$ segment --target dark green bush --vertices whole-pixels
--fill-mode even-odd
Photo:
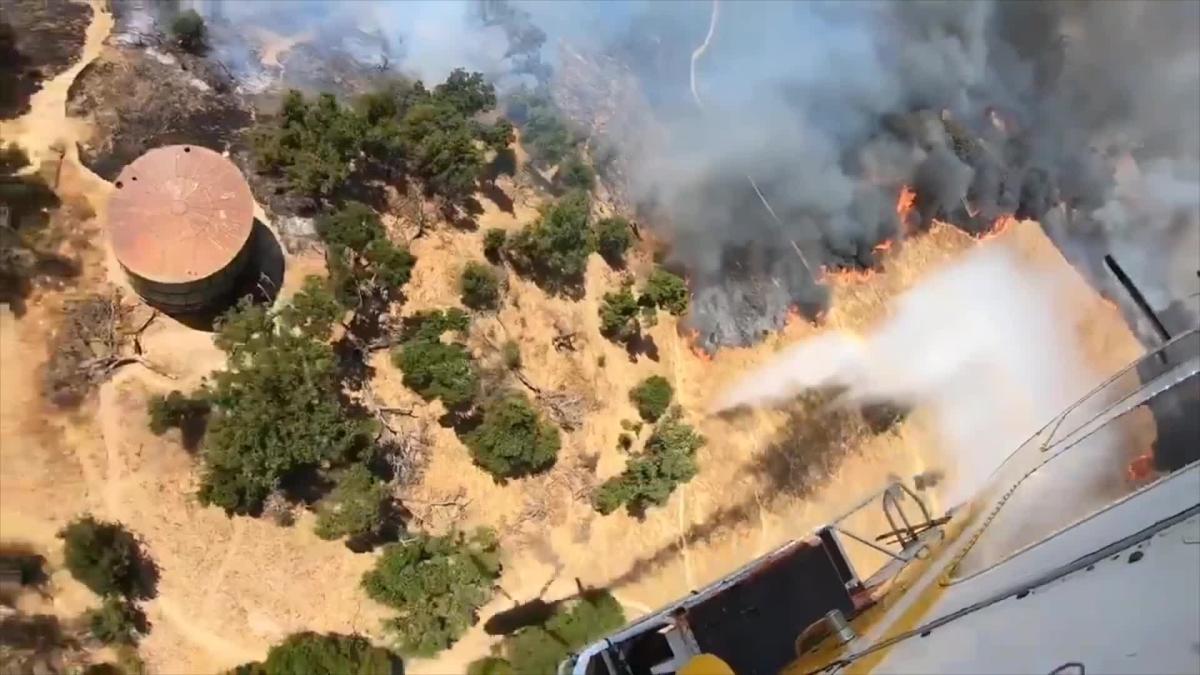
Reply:
[[[98,595],[137,597],[143,592],[139,570],[140,556],[138,544],[135,537],[119,523],[99,521],[88,514],[69,523],[58,535],[64,540],[64,554],[65,564],[73,577]]]
[[[628,221],[620,217],[611,217],[600,220],[595,226],[596,249],[609,264],[615,267],[623,264],[625,255],[633,241],[632,233]]]
[[[393,675],[402,671],[399,658],[386,649],[373,646],[363,637],[356,635],[322,634],[305,632],[291,635],[281,643],[270,648],[265,662],[246,663],[231,671],[228,675]]]
[[[632,515],[641,516],[650,505],[663,505],[677,485],[689,481],[698,471],[694,456],[696,450],[704,444],[705,439],[690,426],[680,421],[678,409],[673,409],[659,423],[641,455],[630,460],[624,472],[602,484],[593,496],[594,507],[602,514],[610,513],[624,504]]]
[[[491,401],[484,407],[482,423],[463,438],[475,462],[494,476],[501,478],[517,477],[534,473],[549,468],[555,461],[561,445],[560,433],[557,427],[545,421],[523,395],[507,394]]]
[[[105,644],[132,644],[137,641],[139,617],[138,612],[126,599],[114,596],[107,596],[100,607],[87,613],[87,619],[90,631],[93,637]]]
[[[362,463],[356,463],[341,472],[332,491],[318,503],[315,533],[322,539],[331,540],[346,536],[354,537],[376,533],[383,524],[386,491],[384,485],[374,477]]]
[[[399,611],[398,615],[388,622],[401,653],[428,656],[448,647],[477,621],[476,611],[492,597],[494,582],[500,572],[498,541],[493,531],[483,529],[466,538],[462,533],[441,538],[422,534],[403,542],[387,546],[371,571],[364,575],[362,585],[371,598]]]
[[[595,172],[587,162],[577,153],[572,153],[561,163],[555,176],[555,183],[561,188],[567,190],[575,190],[590,191],[595,185]]]
[[[589,228],[589,201],[585,193],[574,193],[560,199],[544,211],[538,220],[509,237],[505,250],[507,256],[517,271],[532,278],[540,286],[552,292],[574,292],[581,289],[586,270],[587,259],[592,250],[592,238]]]
[[[688,308],[688,292],[684,280],[678,276],[660,268],[656,268],[647,281],[642,296],[644,302],[648,302],[677,316],[684,314]]]
[[[158,395],[153,396],[148,400],[149,428],[155,435],[162,435],[171,428],[182,428],[195,420],[207,416],[210,410],[210,403],[202,396],[192,397],[186,396],[177,390],[173,390],[166,397]]]
[[[460,408],[471,404],[478,391],[479,381],[469,353],[463,345],[441,341],[442,334],[449,331],[463,332],[468,328],[469,318],[462,310],[451,309],[444,312],[440,310],[420,312],[405,320],[402,332],[403,343],[393,354],[393,363],[402,370],[404,383],[427,400],[440,399],[449,408]]]
[[[480,310],[497,308],[500,299],[499,278],[495,271],[488,265],[476,262],[470,262],[465,266],[460,279],[460,289],[462,302],[469,308]]]
[[[605,293],[599,308],[600,328],[601,334],[612,340],[620,342],[627,342],[637,337],[640,332],[640,324],[638,320],[639,310],[637,298],[633,295],[629,286],[625,284],[620,291]]]
[[[359,305],[364,295],[371,295],[385,300],[393,298],[408,281],[416,261],[406,247],[395,244],[389,240],[378,216],[370,207],[358,202],[350,202],[337,211],[317,219],[317,231],[327,246],[327,260],[330,272],[330,283],[335,290],[339,301],[350,308]]]
[[[651,422],[656,421],[670,406],[673,390],[668,380],[661,376],[655,375],[644,380],[630,391],[630,398],[635,404],[642,418]]]
[[[204,468],[199,496],[202,503],[220,506],[230,512],[247,513],[255,511],[283,478],[304,467],[344,465],[368,443],[371,424],[348,413],[339,398],[340,384],[333,348],[310,335],[328,335],[328,315],[315,316],[292,313],[277,314],[244,302],[223,318],[215,343],[227,354],[227,369],[213,374],[205,395],[213,407],[203,454]]]
[[[485,232],[484,239],[484,253],[488,260],[494,263],[498,263],[501,260],[502,254],[507,242],[507,234],[505,230],[498,228],[491,228]]]
[[[207,29],[203,19],[194,9],[188,9],[178,14],[171,23],[171,32],[179,46],[184,50],[195,53],[202,52],[206,46]]]

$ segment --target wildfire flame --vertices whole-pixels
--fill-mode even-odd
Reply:
[[[896,212],[899,218],[902,228],[907,232],[909,227],[909,217],[915,206],[916,197],[916,193],[910,186],[904,185],[901,189],[897,199],[896,208]]]
[[[1144,452],[1133,459],[1128,465],[1126,469],[1126,473],[1128,480],[1132,483],[1142,483],[1153,477],[1156,473],[1153,449]]]
[[[981,239],[989,238],[1003,234],[1006,230],[1015,225],[1018,221],[1012,214],[1006,214],[999,217],[994,221],[990,230],[981,237]]]
[[[712,362],[713,356],[700,345],[700,335],[699,331],[695,329],[691,329],[688,334],[687,340],[690,352],[700,360],[706,362]]]

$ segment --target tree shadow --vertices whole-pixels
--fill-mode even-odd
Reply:
[[[501,611],[491,616],[484,624],[484,630],[489,635],[509,635],[525,627],[543,624],[552,617],[563,601],[546,602],[539,597],[527,602],[519,603],[509,609]]]
[[[22,589],[31,589],[46,598],[45,586],[49,579],[45,569],[46,559],[27,544],[15,542],[2,542],[0,546],[0,603],[11,604]],[[16,588],[10,588],[7,583],[15,577]]]
[[[157,596],[160,577],[160,568],[150,555],[143,541],[138,539],[136,543],[134,571],[135,576],[130,598],[134,600],[148,600]]]
[[[515,213],[514,200],[510,197],[497,185],[494,182],[488,181],[481,182],[480,191],[483,196],[494,203],[501,211],[510,215]]]
[[[319,467],[311,465],[298,468],[289,472],[280,481],[279,488],[286,500],[291,503],[310,507],[331,491],[335,483],[321,471]]]
[[[518,169],[518,165],[516,153],[510,146],[498,151],[495,158],[484,169],[483,181],[486,183],[492,183],[502,175],[515,176]]]
[[[660,356],[658,347],[652,336],[644,333],[639,332],[637,335],[624,343],[627,354],[631,362],[636,362],[638,356],[643,355],[655,362],[659,362]]]

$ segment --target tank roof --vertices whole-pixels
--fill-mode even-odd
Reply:
[[[217,152],[200,146],[174,145],[150,150],[124,168],[118,177],[109,205],[108,221],[115,254],[127,271],[147,280],[163,283],[185,283],[205,278],[221,270],[235,259],[246,243],[252,231],[254,200],[245,178],[232,162]]]

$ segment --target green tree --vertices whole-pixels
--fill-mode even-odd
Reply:
[[[297,330],[304,336],[321,341],[330,340],[333,325],[340,319],[344,311],[330,290],[328,284],[318,276],[310,275],[305,278],[301,289],[293,297],[290,304],[281,309],[280,316],[283,322]]]
[[[338,475],[336,484],[332,491],[318,503],[315,532],[321,539],[331,540],[346,536],[353,537],[374,534],[382,527],[384,516],[384,502],[386,491],[384,485],[373,476],[364,464],[356,463],[345,469]]]
[[[650,422],[655,421],[660,418],[670,405],[673,393],[671,385],[667,379],[658,375],[653,375],[645,379],[630,391],[630,398],[635,404],[642,418]]]
[[[118,523],[99,521],[88,514],[69,523],[58,535],[64,540],[64,553],[65,565],[73,577],[98,595],[105,596],[137,596],[144,591],[139,574],[140,552],[135,536]]]
[[[132,644],[137,641],[139,617],[137,610],[125,599],[115,596],[107,596],[100,607],[89,611],[86,616],[92,636],[104,644],[120,643],[125,644]]]
[[[451,72],[444,83],[436,85],[433,96],[452,105],[462,115],[468,117],[496,107],[496,97],[494,87],[486,81],[481,73],[467,71],[459,67]]]
[[[561,163],[555,176],[555,181],[562,189],[589,191],[595,186],[595,172],[587,162],[577,153],[572,153]]]
[[[476,660],[468,664],[467,675],[518,675],[508,661],[502,658],[496,657],[486,657]]]
[[[251,135],[257,167],[262,171],[282,174],[294,190],[317,196],[330,196],[361,168],[355,161],[361,154],[369,131],[364,118],[351,109],[341,105],[332,94],[321,94],[311,103],[298,90],[291,90],[285,97],[280,114],[275,119],[262,122]]]
[[[371,424],[348,414],[339,399],[340,383],[336,370],[336,359],[331,346],[310,336],[329,332],[321,318],[272,313],[261,307],[244,302],[222,319],[215,342],[227,355],[227,369],[213,374],[205,395],[214,407],[202,456],[204,463],[199,496],[202,503],[220,506],[229,512],[246,513],[254,511],[283,478],[298,470],[319,465],[334,466],[351,460],[367,445]]]
[[[680,420],[680,414],[677,408],[666,415],[659,423],[641,455],[631,459],[624,472],[602,484],[593,496],[594,507],[602,514],[610,513],[624,504],[633,515],[642,515],[649,506],[664,504],[677,485],[689,481],[699,471],[693,454],[706,442],[693,428]]]
[[[488,265],[472,261],[467,263],[461,275],[460,282],[461,297],[463,304],[470,308],[480,310],[497,308],[500,299],[499,278],[495,271]]]
[[[461,636],[477,619],[476,611],[492,597],[494,582],[500,572],[498,541],[493,531],[482,529],[468,537],[461,533],[442,537],[418,535],[406,541],[387,546],[376,562],[375,568],[364,575],[362,584],[369,597],[399,611],[398,615],[387,623],[395,635],[396,644],[401,653],[428,656],[447,647]]]
[[[640,332],[640,325],[638,320],[639,308],[637,298],[633,295],[629,285],[624,285],[620,291],[605,293],[599,308],[600,328],[601,334],[612,340],[620,342],[627,342],[637,337]]]
[[[323,634],[305,632],[291,635],[281,643],[271,647],[265,661],[248,663],[230,671],[230,675],[392,675],[401,671],[400,659],[386,649],[374,646],[366,639],[358,635]]]
[[[546,165],[557,165],[575,146],[577,139],[562,117],[547,92],[539,91],[520,93],[510,97],[506,109],[507,116],[519,125],[522,131],[522,145],[526,147],[536,161]]]
[[[587,258],[592,250],[592,237],[589,228],[589,202],[586,193],[573,193],[560,199],[543,211],[538,220],[509,237],[505,252],[515,268],[521,273],[529,276],[542,287],[553,292],[572,292],[581,288],[586,270]]]
[[[498,228],[493,228],[486,231],[484,238],[484,253],[488,260],[494,263],[498,263],[501,259],[502,254],[507,242],[507,234],[505,230]]]
[[[178,14],[171,23],[171,32],[180,48],[193,53],[201,53],[206,47],[207,28],[203,19],[194,9],[188,9]]]
[[[462,344],[442,342],[441,336],[448,331],[464,332],[470,321],[462,310],[452,309],[444,312],[440,310],[421,312],[405,320],[402,336],[404,341],[393,353],[393,362],[403,373],[403,383],[427,400],[439,399],[449,408],[461,408],[471,404],[478,391],[479,381],[469,353]]]
[[[656,268],[652,273],[646,283],[642,297],[642,301],[667,311],[676,316],[684,314],[688,308],[688,292],[684,280],[678,276],[660,268]]]
[[[394,244],[389,240],[377,214],[368,206],[359,202],[349,202],[339,210],[317,219],[317,233],[327,245],[327,261],[330,272],[330,281],[340,302],[349,307],[360,307],[365,300],[374,299],[384,301],[390,300],[408,281],[416,261],[407,248]]]
[[[561,445],[560,433],[557,427],[543,419],[536,409],[520,394],[510,393],[492,400],[484,407],[482,423],[463,438],[476,464],[498,478],[518,477],[538,472],[548,468],[554,463]]]
[[[626,253],[631,246],[633,241],[631,229],[627,220],[621,217],[611,217],[600,220],[596,225],[595,230],[596,246],[597,250],[608,263],[615,267],[622,265]]]
[[[157,395],[151,397],[148,402],[149,428],[155,435],[162,435],[172,427],[181,429],[193,422],[208,415],[210,408],[209,402],[202,396],[190,397],[175,389],[165,396]]]

